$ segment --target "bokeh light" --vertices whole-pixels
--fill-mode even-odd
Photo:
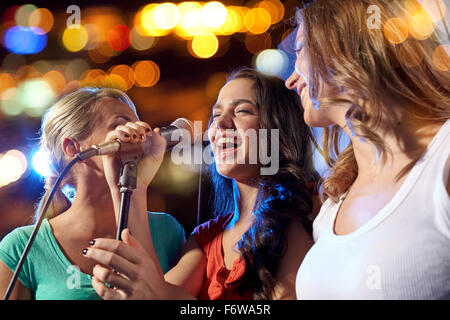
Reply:
[[[164,3],[155,7],[153,15],[154,23],[158,29],[167,30],[174,28],[178,23],[180,19],[180,13],[178,8],[175,4],[171,3]]]
[[[34,29],[44,33],[48,33],[52,28],[54,24],[54,19],[53,15],[48,9],[44,8],[38,8],[31,13],[29,17],[29,23],[28,23],[30,27],[38,28],[39,29]]]
[[[139,32],[141,32],[145,35],[159,37],[167,35],[172,31],[169,29],[163,29],[159,27],[156,23],[156,8],[160,5],[153,3],[145,6],[142,10],[137,13],[135,20],[135,26]]]
[[[32,157],[32,165],[34,170],[40,175],[45,177],[49,175],[51,173],[50,164],[50,158],[48,154],[45,150],[41,149],[40,149],[36,151]]]
[[[113,50],[118,51],[123,51],[127,49],[130,45],[129,37],[130,31],[130,29],[125,25],[121,24],[115,26],[108,30],[106,38],[109,45]]]
[[[289,60],[287,56],[283,51],[275,49],[268,49],[261,52],[256,56],[255,65],[256,69],[261,72],[267,75],[276,76],[280,77],[287,69],[289,64]]]
[[[396,17],[388,20],[384,25],[383,31],[385,37],[389,42],[393,44],[397,44],[401,43],[407,39],[408,35],[408,25],[403,19]]]
[[[261,8],[254,8],[249,10],[245,16],[244,22],[246,27],[248,31],[254,34],[260,34],[266,32],[269,28],[271,24],[271,17],[269,13],[265,9]]]
[[[209,32],[209,33],[202,34],[194,37],[190,43],[190,49],[191,54],[196,57],[205,59],[211,57],[217,52],[219,44],[217,37],[213,34]]]
[[[45,47],[47,43],[47,38],[46,34],[36,28],[25,27],[19,26],[13,26],[6,31],[4,38],[4,43],[7,49],[11,52],[18,54],[35,54],[41,52]]]
[[[437,69],[441,71],[446,72],[450,71],[450,45],[446,44],[442,44],[437,47],[434,51],[433,56],[433,61],[434,65]]]
[[[63,33],[62,40],[62,42],[64,46],[68,51],[75,52],[82,50],[86,45],[88,41],[88,33],[85,27],[81,25],[77,26],[79,27],[73,28],[66,28]]]
[[[160,70],[157,64],[150,60],[145,60],[136,62],[131,66],[134,72],[135,82],[137,86],[142,87],[151,87],[155,85],[159,81],[160,75]]]
[[[7,152],[3,155],[0,155],[0,187],[7,185],[18,180],[25,172],[27,168],[27,161],[25,155],[21,151],[13,149]]]
[[[111,67],[108,73],[113,79],[119,77],[123,80],[124,87],[123,91],[127,91],[132,88],[135,83],[135,78],[133,69],[130,66],[123,64],[119,65],[118,65]],[[122,81],[120,80],[115,80],[118,81]]]
[[[22,105],[24,112],[31,116],[36,117],[41,117],[45,111],[46,108],[49,107],[55,98],[55,94],[51,86],[45,81],[38,79],[33,79],[22,82],[17,89],[16,96],[18,96],[18,101],[20,105]]]
[[[204,25],[209,28],[217,28],[223,25],[227,18],[227,10],[223,4],[217,1],[212,1],[204,5],[201,11],[201,18]]]
[[[428,14],[425,10],[419,10],[412,14],[409,20],[409,31],[411,35],[415,38],[419,40],[424,40],[428,38],[432,34],[434,30],[434,26],[433,22]]]
[[[16,25],[26,27],[30,27],[29,23],[30,19],[30,17],[35,10],[38,9],[35,5],[31,4],[25,4],[21,6],[15,11],[14,19]]]
[[[284,6],[281,2],[282,1],[274,0],[266,0],[259,2],[256,6],[256,7],[261,8],[267,11],[270,15],[272,24],[280,22],[283,18],[285,13]]]

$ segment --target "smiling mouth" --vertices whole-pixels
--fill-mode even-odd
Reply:
[[[234,151],[238,148],[239,148],[242,143],[237,137],[222,137],[216,140],[216,146],[219,152],[223,152]]]
[[[300,96],[301,100],[304,100],[305,95],[308,89],[307,85],[305,83],[298,91],[298,95]]]

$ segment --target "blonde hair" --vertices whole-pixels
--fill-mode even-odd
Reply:
[[[117,89],[111,88],[101,88],[85,87],[64,96],[58,101],[47,111],[42,120],[40,142],[40,147],[47,152],[50,162],[50,172],[45,178],[45,192],[40,202],[35,218],[35,221],[42,205],[49,195],[51,190],[59,175],[67,163],[62,147],[62,143],[64,139],[70,137],[75,139],[81,141],[89,137],[93,130],[98,108],[98,101],[107,97],[115,99],[126,104],[136,113],[135,106],[129,97],[123,92]],[[69,173],[56,193],[49,208],[46,213],[46,217],[49,219],[63,212],[69,208],[71,203],[62,190],[63,185],[69,185],[74,186],[75,182],[73,178]]]
[[[404,1],[380,0],[315,0],[297,11],[297,21],[304,34],[304,49],[309,68],[309,91],[312,98],[317,98],[320,80],[338,89],[343,89],[351,96],[348,100],[337,95],[319,99],[320,107],[326,107],[343,101],[352,104],[346,115],[347,124],[355,135],[375,145],[382,161],[386,161],[386,156],[389,151],[379,135],[373,129],[396,112],[408,113],[417,119],[440,122],[450,119],[450,72],[439,70],[433,62],[433,52],[439,46],[437,30],[426,40],[417,40],[411,37],[396,45],[386,39],[383,27],[388,20],[395,17],[402,17],[409,14],[403,6]],[[322,185],[323,197],[338,201],[339,197],[348,190],[356,178],[358,170],[352,144],[342,151],[338,147],[338,142],[342,129],[336,125],[324,129],[323,146],[326,161],[330,167],[329,173]],[[380,28],[369,28],[367,9],[374,4],[379,10]],[[420,157],[414,155],[411,163],[402,170],[400,176],[406,173]],[[405,57],[418,60],[414,66],[405,62]]]

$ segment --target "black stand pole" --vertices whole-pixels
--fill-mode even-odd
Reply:
[[[128,161],[123,165],[118,185],[120,187],[121,197],[120,209],[116,237],[117,240],[121,240],[121,234],[124,229],[127,228],[128,222],[128,218],[131,200],[131,198],[133,191],[136,187],[137,179],[137,165],[140,159],[141,158],[135,158]]]

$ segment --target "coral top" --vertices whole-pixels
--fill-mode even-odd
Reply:
[[[200,293],[199,299],[204,300],[248,300],[252,299],[252,293],[248,290],[241,296],[239,293],[234,291],[237,286],[233,282],[241,278],[245,271],[245,261],[242,256],[238,258],[234,261],[232,270],[228,270],[225,265],[224,260],[222,246],[222,238],[224,229],[233,216],[233,212],[229,214],[212,219],[198,226],[192,233],[198,245],[205,254],[207,259],[206,274]]]

